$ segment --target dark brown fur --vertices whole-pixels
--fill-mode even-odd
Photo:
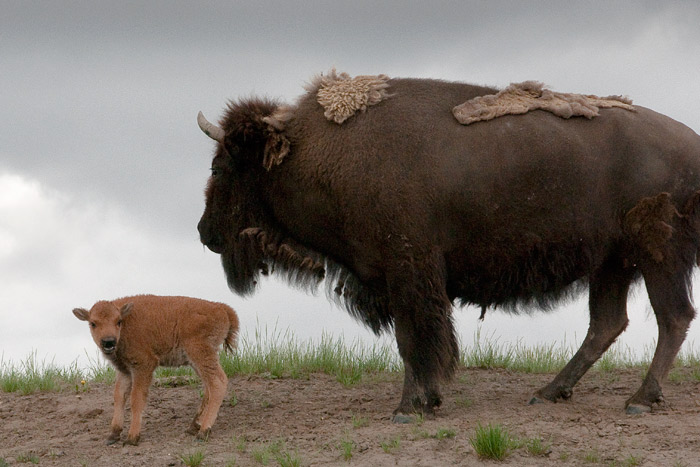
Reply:
[[[643,276],[659,325],[659,340],[654,360],[640,390],[627,403],[629,411],[646,410],[661,399],[661,386],[695,313],[689,301],[689,279],[699,247],[700,136],[668,117],[638,106],[635,112],[604,108],[596,119],[573,118],[565,120],[541,111],[462,126],[449,111],[457,104],[496,90],[433,80],[396,79],[388,81],[390,97],[338,125],[327,120],[313,93],[303,96],[280,123],[269,117],[278,110],[277,102],[252,99],[231,103],[220,125],[227,133],[212,162],[213,174],[206,191],[206,209],[198,226],[203,244],[221,255],[230,286],[239,294],[253,291],[258,276],[280,261],[279,246],[287,245],[292,254],[283,269],[295,284],[308,285],[318,281],[319,264],[325,266],[327,284],[352,315],[377,333],[393,329],[406,369],[403,395],[396,414],[420,410],[430,413],[440,404],[439,383],[453,374],[459,354],[451,316],[453,302],[520,311],[534,305],[545,309],[588,286],[591,317],[589,333],[572,361],[550,384],[538,391],[534,400],[569,398],[574,385],[627,326],[626,303],[629,286]]]

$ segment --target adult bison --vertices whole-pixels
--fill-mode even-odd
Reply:
[[[432,413],[441,402],[440,383],[453,375],[459,354],[451,315],[453,302],[519,310],[531,306],[548,307],[586,285],[589,291],[590,327],[580,349],[551,383],[537,391],[532,401],[568,399],[575,384],[627,326],[626,302],[630,285],[643,277],[659,328],[658,344],[651,366],[639,390],[626,401],[627,412],[647,411],[662,400],[661,387],[695,314],[688,291],[700,241],[700,137],[686,126],[643,107],[608,108],[582,118],[539,110],[466,125],[458,123],[455,106],[497,93],[496,89],[425,79],[391,79],[381,76],[329,83],[325,77],[314,80],[294,106],[254,97],[231,103],[217,127],[200,116],[200,128],[218,142],[206,191],[206,208],[198,227],[203,244],[220,255],[231,289],[242,294],[252,292],[260,273],[281,272],[296,284],[307,284],[323,275],[352,315],[377,333],[393,328],[405,367],[403,394],[395,414],[396,422],[417,411]],[[363,88],[360,93],[348,88],[354,83]]]

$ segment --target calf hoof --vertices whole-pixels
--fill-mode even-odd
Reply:
[[[122,431],[121,428],[117,428],[112,430],[110,434],[110,435],[105,442],[106,445],[111,445],[116,443],[120,440],[120,436]]]
[[[137,446],[140,440],[140,436],[138,435],[136,436],[127,438],[123,445],[125,446],[128,445]]]
[[[193,421],[189,427],[186,431],[186,435],[187,434],[194,436],[198,434],[201,430],[200,429],[200,425],[194,421]]]
[[[196,435],[194,439],[201,441],[208,441],[209,438],[211,434],[211,428],[207,428],[209,429],[199,431]]]

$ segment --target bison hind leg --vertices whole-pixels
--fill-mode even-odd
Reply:
[[[658,342],[652,361],[646,376],[640,388],[631,398],[627,400],[625,406],[627,413],[633,414],[650,411],[654,404],[664,403],[661,386],[673,364],[677,354],[685,339],[688,328],[695,315],[695,311],[689,298],[688,271],[681,268],[674,273],[669,272],[669,264],[659,264],[649,261],[642,263],[642,271],[650,301],[656,317],[658,328]]]
[[[602,355],[624,330],[628,322],[626,304],[630,285],[634,279],[636,273],[635,269],[625,268],[622,260],[616,256],[611,256],[604,263],[589,279],[589,300],[590,322],[588,332],[580,348],[568,363],[550,383],[536,392],[531,400],[530,404],[546,401],[568,400],[573,395],[573,388],[579,380]]]

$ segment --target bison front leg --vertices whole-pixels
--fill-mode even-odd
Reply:
[[[561,372],[546,386],[536,392],[531,400],[530,404],[542,402],[546,400],[555,402],[561,399],[569,399],[573,392],[573,387],[586,372],[600,357],[608,348],[625,328],[628,322],[626,305],[629,287],[635,271],[623,268],[622,262],[615,258],[608,261],[590,279],[589,305],[590,313],[590,322],[588,332],[580,348]]]
[[[451,315],[451,305],[445,290],[445,276],[444,263],[439,255],[433,254],[421,261],[411,258],[399,265],[389,284],[389,303],[394,319],[394,326],[399,352],[404,362],[405,370],[404,386],[401,401],[394,413],[394,422],[401,423],[409,422],[415,413],[434,414],[434,409],[441,404],[440,383],[453,376],[458,357],[458,347]]]
[[[111,426],[111,432],[106,441],[107,446],[113,444],[119,441],[123,427],[126,398],[131,388],[131,376],[120,371],[117,371],[116,381],[114,391],[114,411]]]

